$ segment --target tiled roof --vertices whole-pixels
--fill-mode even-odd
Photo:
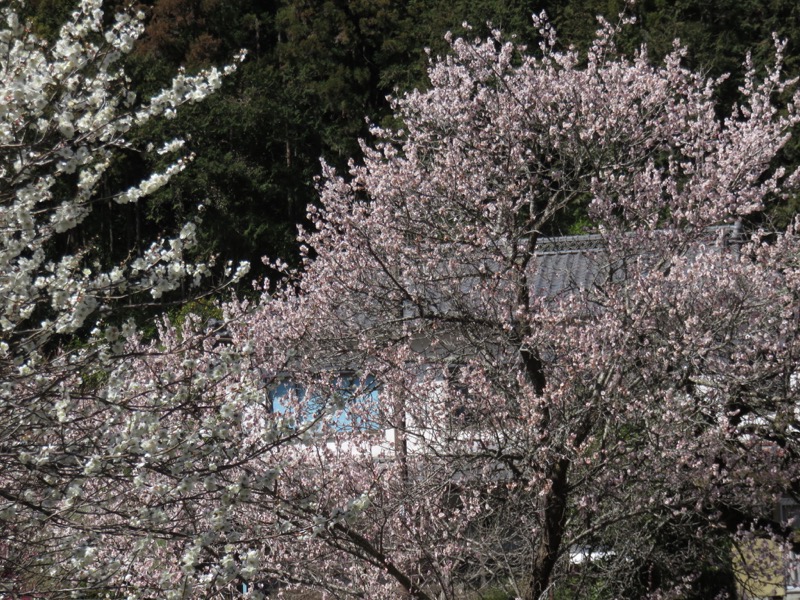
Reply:
[[[537,296],[554,297],[565,292],[589,288],[605,279],[609,272],[607,256],[601,245],[601,235],[581,235],[560,237],[542,238],[537,244],[532,283],[533,293]]]
[[[532,292],[539,297],[553,298],[564,293],[587,289],[605,282],[609,277],[615,281],[622,281],[626,275],[618,262],[613,266],[604,247],[602,236],[596,234],[542,238],[537,241],[532,279]],[[703,243],[721,248],[731,248],[735,250],[744,242],[740,222],[733,225],[723,225],[706,228]],[[697,253],[689,249],[689,257]]]

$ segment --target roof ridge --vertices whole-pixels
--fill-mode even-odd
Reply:
[[[603,237],[599,234],[585,234],[581,235],[544,237],[538,239],[536,250],[536,254],[542,254],[550,252],[565,252],[587,250],[600,250]]]

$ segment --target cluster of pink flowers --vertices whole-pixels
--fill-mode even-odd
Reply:
[[[613,47],[618,28],[603,22],[589,54],[557,51],[552,30],[540,16],[544,42],[535,56],[496,33],[488,40],[452,40],[452,54],[431,64],[431,87],[393,100],[403,130],[372,128],[377,141],[344,178],[325,166],[320,208],[309,209],[315,230],[301,233],[305,262],[302,272],[287,272],[286,290],[240,312],[258,362],[316,389],[314,397],[334,397],[325,387],[333,372],[347,368],[380,381],[380,400],[369,416],[387,436],[317,424],[325,441],[285,449],[273,505],[288,535],[269,543],[289,581],[326,590],[333,598],[347,590],[372,597],[456,598],[493,587],[532,600],[561,585],[578,596],[605,590],[612,595],[661,596],[698,586],[701,565],[732,573],[727,541],[754,527],[764,536],[787,536],[786,524],[771,520],[777,498],[798,491],[797,442],[798,238],[793,226],[768,246],[763,231],[740,237],[733,225],[797,190],[797,175],[773,167],[797,120],[795,83],[782,78],[782,43],[776,41],[776,62],[761,79],[751,68],[738,104],[724,120],[715,113],[714,82],[684,68],[680,46],[656,68],[643,50],[627,60]],[[535,292],[543,242],[575,205],[585,205],[595,236],[583,260],[591,264],[592,280],[546,295]],[[570,556],[580,550],[604,559],[575,578]]]

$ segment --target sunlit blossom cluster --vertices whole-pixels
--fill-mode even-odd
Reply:
[[[182,105],[203,100],[235,69],[241,55],[229,66],[192,75],[180,73],[169,88],[145,100],[132,91],[120,61],[143,31],[143,13],[127,10],[117,13],[109,25],[101,0],[81,0],[52,43],[37,37],[8,2],[0,11],[0,299],[0,445],[2,449],[0,516],[3,591],[61,597],[76,585],[130,589],[125,595],[149,594],[147,584],[132,581],[131,560],[140,560],[160,544],[151,534],[124,540],[114,528],[121,522],[128,531],[141,531],[172,520],[171,511],[151,498],[170,493],[174,485],[151,480],[147,462],[171,445],[204,445],[219,432],[215,421],[205,425],[209,433],[189,433],[164,420],[170,402],[193,397],[193,388],[155,376],[133,376],[138,364],[130,358],[139,339],[138,325],[113,314],[120,305],[152,302],[179,288],[199,290],[209,271],[209,264],[187,261],[186,254],[195,244],[196,224],[189,221],[174,238],[154,240],[119,264],[105,267],[92,256],[91,249],[70,242],[98,201],[137,202],[161,188],[192,159],[178,138],[155,151],[174,162],[112,198],[103,197],[103,181],[117,149],[127,147],[130,132],[155,118],[171,118]],[[208,363],[190,379],[198,389],[217,385],[232,374],[235,358]],[[174,596],[181,584],[164,570],[156,577],[158,590]],[[133,493],[141,493],[132,513],[117,510]],[[115,471],[127,484],[117,488],[102,480]],[[162,343],[139,348],[141,353],[158,352],[169,342],[165,334]],[[242,278],[247,268],[242,264],[231,277]],[[97,534],[107,524],[109,538]]]

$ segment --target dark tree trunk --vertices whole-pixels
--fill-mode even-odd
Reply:
[[[541,511],[542,521],[541,533],[536,545],[536,551],[530,568],[530,588],[523,600],[545,600],[552,581],[552,575],[560,551],[565,529],[567,496],[568,490],[567,480],[570,463],[569,459],[561,459],[552,469],[550,474],[551,488],[543,498]]]

